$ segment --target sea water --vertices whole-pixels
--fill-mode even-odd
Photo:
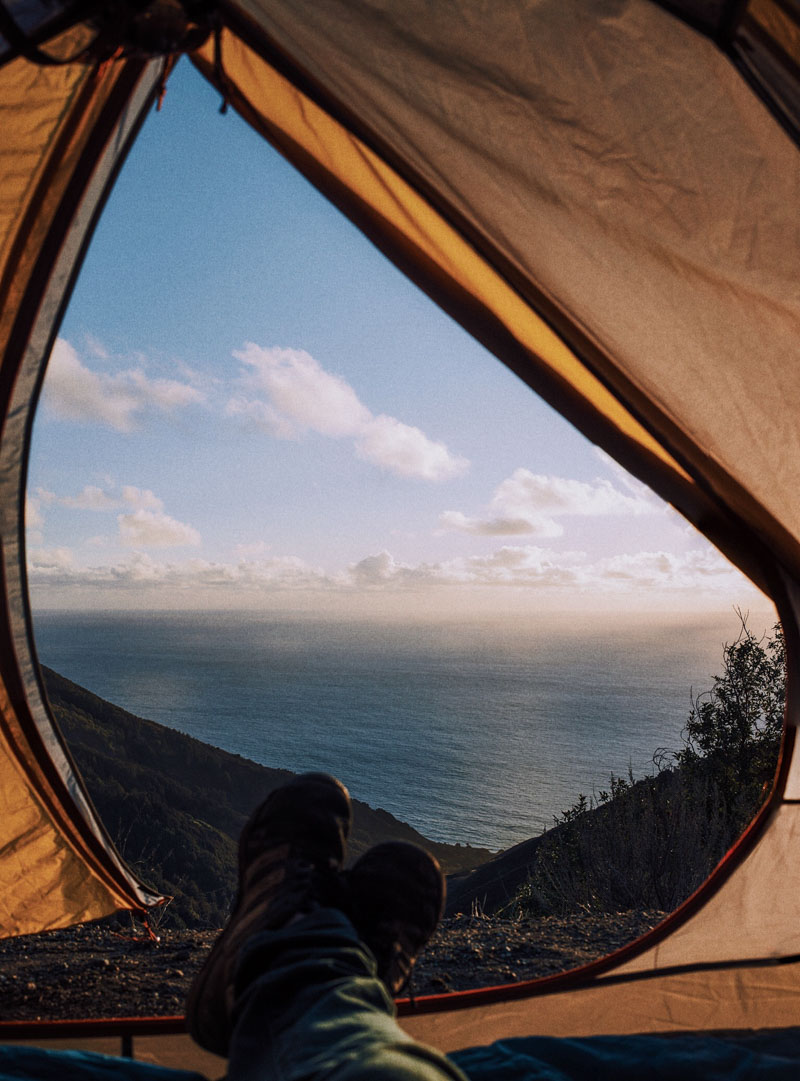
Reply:
[[[678,749],[693,695],[708,689],[722,666],[722,644],[737,637],[737,617],[651,621],[538,622],[410,623],[351,622],[245,613],[40,613],[34,621],[39,660],[68,678],[129,711],[265,765],[296,770],[325,770],[339,776],[357,797],[393,813],[433,839],[500,849],[540,832],[582,793],[591,797],[607,786],[611,774],[647,773],[657,748]]]

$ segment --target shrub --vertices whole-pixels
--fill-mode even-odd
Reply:
[[[658,751],[654,756],[657,773],[640,780],[611,776],[610,786],[596,800],[580,795],[574,805],[558,816],[536,851],[527,881],[507,909],[525,915],[563,914],[578,911],[616,911],[628,909],[674,909],[704,881],[731,845],[735,842],[767,796],[775,770],[780,743],[785,689],[785,649],[781,628],[776,625],[771,636],[757,639],[747,627],[746,617],[739,613],[742,626],[736,641],[723,647],[723,674],[715,677],[711,690],[694,698],[684,733],[684,747],[677,752]]]

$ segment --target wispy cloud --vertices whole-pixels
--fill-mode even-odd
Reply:
[[[363,459],[399,475],[433,481],[443,481],[463,474],[470,467],[467,459],[453,454],[443,443],[433,440],[418,428],[386,414],[374,415],[360,400],[354,389],[341,377],[325,370],[310,354],[301,350],[262,347],[249,343],[233,355],[245,365],[242,393],[232,396],[226,405],[226,415],[240,418],[276,438],[299,438],[309,431],[331,438],[352,440],[357,454]]]
[[[460,557],[446,561],[413,565],[398,562],[386,551],[368,557],[351,566],[342,582],[369,588],[406,588],[421,584],[448,586],[489,586],[543,589],[568,587],[588,593],[634,593],[638,591],[673,592],[698,590],[728,592],[743,585],[740,573],[713,549],[699,549],[680,554],[659,551],[634,553],[594,561],[581,551],[560,551],[530,545],[526,546],[504,546],[485,556]]]
[[[458,511],[444,511],[439,518],[440,532],[460,532],[480,536],[507,536],[527,534],[533,534],[541,538],[554,538],[563,535],[563,528],[552,519],[528,517],[503,517],[471,518]]]
[[[74,509],[102,512],[114,509],[119,506],[119,501],[111,496],[102,489],[96,486],[85,486],[77,496],[63,497],[57,501],[63,506]]]
[[[151,379],[140,367],[114,374],[94,371],[85,365],[72,345],[64,339],[58,339],[51,355],[44,387],[44,401],[53,414],[63,419],[86,423],[98,423],[123,433],[133,432],[142,417],[150,410],[166,413],[205,401],[203,393],[189,384],[169,379]]]
[[[95,485],[86,485],[76,496],[59,496],[55,493],[37,489],[34,499],[36,503],[56,504],[69,509],[102,513],[124,508],[129,509],[159,511],[164,509],[164,502],[150,490],[128,485],[122,487],[119,495],[114,494],[115,485],[111,481],[106,489]]]
[[[124,547],[137,548],[198,547],[201,543],[201,534],[192,526],[165,514],[163,501],[150,490],[130,485],[123,486],[118,494],[98,486],[88,484],[75,496],[64,496],[38,489],[36,495],[27,497],[27,524],[33,532],[29,533],[29,543],[41,543],[44,520],[41,504],[54,505],[83,512],[106,513],[122,510],[117,516],[117,543]],[[96,536],[85,542],[93,547],[109,544],[107,536]],[[67,549],[57,549],[63,553]]]
[[[27,529],[40,530],[44,524],[44,516],[41,507],[41,501],[35,497],[29,494],[26,496],[25,511],[25,521]]]
[[[564,527],[557,519],[568,516],[583,517],[646,515],[662,512],[662,507],[642,485],[629,493],[622,491],[607,480],[599,479],[589,483],[566,478],[534,473],[524,468],[519,468],[496,488],[484,517],[470,517],[459,511],[449,510],[442,513],[439,520],[440,532],[455,531],[484,536],[517,535],[528,534],[541,538],[555,538],[563,535]]]
[[[138,512],[137,552],[113,565],[80,566],[68,548],[32,549],[29,555],[29,578],[32,586],[99,587],[112,591],[145,583],[182,590],[197,588],[226,599],[295,590],[347,594],[444,590],[468,587],[545,591],[559,597],[567,587],[572,597],[581,594],[596,596],[647,596],[683,594],[728,597],[748,587],[734,567],[710,547],[678,554],[661,551],[643,551],[593,561],[584,551],[562,552],[534,545],[504,545],[488,555],[455,558],[438,562],[403,562],[386,550],[371,554],[339,571],[331,572],[291,555],[244,558],[224,563],[195,558],[180,562],[158,561],[141,549],[161,539],[176,543],[191,543],[180,523],[155,515],[149,520],[146,512]]]
[[[331,588],[333,583],[321,569],[312,567],[297,557],[289,556],[234,563],[215,562],[197,558],[181,562],[166,562],[155,559],[147,552],[138,551],[119,563],[79,567],[68,549],[33,549],[29,555],[29,580],[33,586],[102,588],[109,591],[137,589],[146,585],[183,590],[205,589],[251,595],[254,590],[263,592]]]
[[[142,365],[114,373],[89,367],[70,343],[59,338],[51,355],[43,397],[49,412],[62,419],[83,423],[97,423],[123,433],[134,432],[149,413],[170,413],[206,402],[241,424],[279,439],[300,439],[310,432],[329,438],[351,440],[358,457],[397,475],[437,482],[460,476],[469,469],[469,460],[450,451],[446,445],[394,416],[373,413],[344,379],[324,369],[315,358],[303,350],[261,347],[250,342],[233,355],[245,365],[239,380],[227,386],[210,380],[185,365],[180,368],[185,380],[150,378]],[[99,343],[92,343],[93,360],[105,362],[109,359]]]
[[[130,514],[122,514],[118,516],[120,542],[125,546],[136,548],[160,548],[189,546],[198,547],[201,543],[201,535],[194,527],[176,520],[160,511],[139,509]]]

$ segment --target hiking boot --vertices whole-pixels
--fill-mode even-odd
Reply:
[[[239,883],[233,912],[189,990],[186,1013],[189,1032],[201,1046],[217,1054],[226,1056],[233,1026],[234,980],[241,949],[254,934],[264,930],[277,930],[295,919],[320,907],[339,903],[342,893],[341,869],[352,818],[350,798],[346,788],[337,779],[321,773],[309,773],[298,777],[270,793],[244,826],[239,841]]]
[[[394,997],[408,984],[417,957],[433,934],[444,910],[446,886],[440,866],[433,856],[415,845],[403,842],[385,842],[372,848],[345,874],[348,889],[347,912],[359,935],[376,959],[379,977]]]

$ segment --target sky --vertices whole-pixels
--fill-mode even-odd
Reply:
[[[394,617],[603,612],[697,612],[768,609],[762,596],[679,516],[573,429],[400,274],[355,228],[232,112],[220,116],[218,96],[184,60],[172,75],[162,111],[149,117],[112,193],[88,254],[51,358],[33,433],[26,522],[29,583],[33,609],[236,609]]]

